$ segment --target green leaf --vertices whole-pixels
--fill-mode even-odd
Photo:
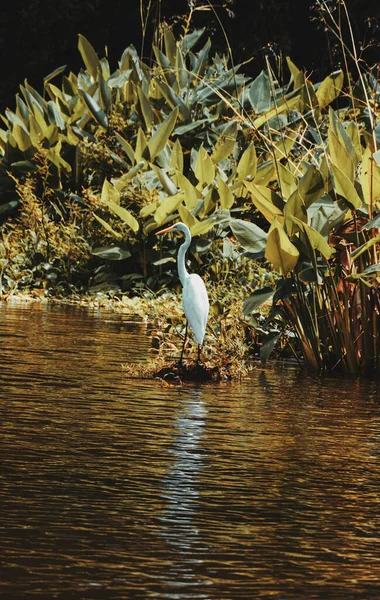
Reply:
[[[281,337],[282,333],[275,332],[271,332],[265,339],[260,349],[260,358],[263,364],[266,363],[270,355],[274,349],[278,341]]]
[[[169,86],[173,86],[175,79],[174,73],[169,59],[157,46],[153,45],[153,49],[156,59],[157,63],[161,69],[161,74]]]
[[[243,306],[243,315],[248,316],[258,309],[257,308],[272,297],[274,293],[274,291],[271,287],[267,286],[266,287],[256,290],[244,301]]]
[[[197,220],[189,210],[182,204],[181,203],[178,207],[178,211],[180,218],[180,220],[188,226],[190,230],[199,222]]]
[[[204,220],[196,223],[195,225],[191,227],[191,233],[193,237],[206,233],[214,227],[215,223],[215,219],[212,217],[209,218]]]
[[[267,241],[267,233],[255,224],[250,222],[239,219],[231,219],[230,226],[233,233],[239,243],[246,251],[254,253],[262,252],[265,248]]]
[[[248,191],[250,192],[253,203],[256,207],[270,223],[277,217],[281,223],[284,218],[282,212],[278,205],[281,201],[277,194],[272,190],[266,187],[258,185],[253,182],[249,182],[245,181],[244,184]]]
[[[128,249],[117,246],[106,246],[102,247],[96,247],[91,250],[91,254],[95,256],[109,260],[116,261],[124,260],[130,257],[132,253]]]
[[[171,153],[170,159],[169,168],[174,170],[182,174],[183,173],[184,163],[183,153],[181,145],[179,139],[177,138],[172,148]]]
[[[344,80],[344,74],[342,70],[338,70],[325,78],[317,90],[316,94],[320,108],[323,109],[337,98],[341,92]]]
[[[159,225],[163,223],[167,217],[173,214],[182,202],[184,197],[182,192],[180,192],[173,196],[169,196],[162,200],[154,215],[155,222]]]
[[[124,236],[118,232],[117,232],[104,220],[100,217],[93,213],[94,218],[103,226],[105,230],[116,238],[116,239],[121,240]]]
[[[23,127],[21,127],[18,123],[14,123],[12,130],[12,134],[16,142],[19,149],[23,152],[27,151],[32,145],[31,139],[29,133],[25,132]]]
[[[355,175],[355,165],[350,155],[345,146],[335,134],[330,126],[328,133],[328,141],[329,153],[333,162],[345,175],[353,184]]]
[[[86,91],[80,90],[80,94],[85,101],[86,104],[97,123],[105,129],[108,129],[108,120],[107,116],[97,103]]]
[[[139,100],[140,105],[142,114],[145,122],[146,128],[149,132],[154,122],[154,115],[150,103],[148,99],[143,92],[141,86],[137,86],[137,93]]]
[[[145,161],[139,161],[135,166],[130,169],[116,182],[114,187],[120,192],[123,189],[128,185],[130,179],[134,177],[145,165]]]
[[[200,193],[186,177],[177,171],[176,176],[177,184],[180,189],[183,193],[186,206],[191,212],[196,206],[198,201],[202,196]]]
[[[184,102],[173,90],[170,86],[163,82],[158,80],[156,83],[167,102],[172,109],[178,108],[181,121],[190,125],[194,125],[191,120],[191,114],[189,109]],[[178,127],[175,131],[176,135],[177,134],[181,127]],[[202,122],[208,121],[208,119],[203,119]],[[181,134],[185,132],[182,130]]]
[[[272,331],[265,339],[261,346],[260,351],[260,357],[261,361],[265,366],[265,364],[275,348],[277,343],[280,338],[282,334]]]
[[[305,76],[303,72],[291,61],[290,57],[287,56],[286,59],[289,70],[294,83],[294,89],[300,88],[303,85],[305,81]]]
[[[174,128],[178,115],[178,110],[177,108],[172,111],[167,119],[161,124],[159,128],[154,134],[151,138],[148,143],[148,147],[151,160],[153,161],[156,156],[163,150]]]
[[[363,154],[361,167],[360,178],[365,204],[373,206],[380,197],[380,168],[375,161],[369,147],[367,147]]]
[[[290,241],[283,228],[275,217],[269,230],[265,254],[265,258],[279,271],[284,275],[286,275],[293,270],[298,261],[299,256],[299,252],[295,246]]]
[[[297,189],[290,197],[286,203],[284,207],[284,224],[286,232],[289,236],[292,236],[296,230],[294,217],[303,222],[307,222],[307,213],[305,205],[303,200]]]
[[[45,85],[54,78],[59,75],[63,73],[66,68],[67,65],[63,65],[57,68],[46,76],[44,78],[44,85]]]
[[[134,156],[135,156],[135,160],[140,161],[144,159],[148,159],[148,144],[146,138],[146,137],[141,127],[138,129]]]
[[[205,30],[205,28],[200,29],[192,31],[192,32],[187,34],[183,37],[180,39],[179,44],[184,54],[187,54],[193,47],[197,42],[199,39],[203,34]]]
[[[97,78],[101,104],[101,108],[104,110],[109,111],[112,102],[111,93],[110,89],[101,71],[98,71],[98,80]]]
[[[275,164],[273,160],[269,160],[261,163],[257,166],[256,173],[254,179],[254,183],[258,185],[265,186],[271,181],[275,178],[276,172]]]
[[[161,184],[164,190],[168,195],[173,196],[177,194],[177,187],[175,184],[166,172],[155,165],[152,164],[151,167]]]
[[[304,231],[311,246],[313,250],[318,250],[327,261],[335,251],[334,248],[330,247],[327,242],[321,234],[306,223],[300,220],[293,216],[293,220],[295,221],[302,231]]]
[[[269,111],[273,103],[272,99],[272,95],[270,79],[268,74],[266,71],[262,71],[259,75],[253,82],[250,87],[249,93],[249,97],[251,104],[253,108],[256,113],[261,113]]]
[[[202,145],[199,149],[197,159],[195,166],[195,175],[197,179],[202,186],[208,185],[212,183],[214,179],[215,174],[215,170],[214,165],[210,157]]]
[[[66,126],[65,122],[60,111],[55,102],[51,101],[50,100],[47,104],[47,109],[49,120],[50,123],[55,124],[59,127],[60,130],[64,130]]]
[[[128,210],[121,206],[111,200],[106,200],[105,203],[108,208],[115,214],[127,225],[136,233],[139,229],[139,225],[138,222],[132,214]]]
[[[310,205],[324,195],[324,181],[322,176],[318,169],[311,163],[304,174],[301,178],[298,183],[298,191],[307,209]]]
[[[252,180],[255,178],[257,165],[257,159],[256,152],[254,144],[250,144],[243,153],[239,161],[237,168],[237,173],[238,179],[243,180]]]
[[[118,205],[120,204],[120,194],[116,187],[112,183],[105,179],[103,183],[101,195],[101,201],[105,203],[111,202]]]
[[[98,70],[101,70],[101,64],[99,59],[93,47],[87,40],[83,35],[79,34],[78,39],[78,47],[87,70],[93,79],[96,80],[97,76]]]
[[[208,118],[204,118],[206,119],[202,119],[194,121],[185,125],[180,126],[176,127],[173,133],[176,135],[184,135],[184,134],[197,128],[206,123],[210,123],[210,119]]]
[[[278,173],[279,181],[281,188],[282,196],[284,200],[288,200],[294,192],[296,188],[296,181],[294,176],[290,169],[286,166],[281,163],[282,162],[277,162],[277,169]]]
[[[356,260],[359,256],[368,250],[375,244],[379,243],[380,241],[380,235],[377,235],[362,245],[354,251],[351,253],[350,257],[352,261]]]
[[[219,175],[217,175],[217,185],[219,196],[221,208],[225,210],[229,210],[233,206],[234,202],[234,197],[231,190],[227,184],[223,181]]]
[[[331,167],[334,179],[334,185],[336,192],[347,200],[351,204],[354,209],[358,209],[361,207],[362,203],[361,199],[358,194],[354,185],[346,175],[333,163],[331,163]]]
[[[237,121],[233,121],[228,124],[220,135],[215,145],[213,152],[211,156],[211,160],[216,164],[225,159],[232,153],[235,147],[237,131]]]
[[[166,55],[170,62],[173,67],[176,63],[176,40],[170,28],[164,22],[163,29]]]
[[[365,230],[374,229],[379,229],[380,227],[380,213],[378,213],[374,218],[363,226],[364,231]]]

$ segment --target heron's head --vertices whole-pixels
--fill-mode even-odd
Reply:
[[[182,234],[189,235],[190,233],[189,229],[183,222],[179,222],[171,226],[156,232],[156,235],[161,235],[166,233],[178,231],[184,233]]]

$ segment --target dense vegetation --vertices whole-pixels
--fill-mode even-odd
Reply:
[[[227,353],[243,360],[259,348],[265,361],[277,343],[313,369],[372,374],[378,367],[380,314],[378,283],[380,164],[377,148],[380,141],[378,67],[365,67],[357,57],[355,45],[344,42],[338,22],[326,3],[329,25],[341,41],[346,68],[336,70],[319,83],[313,82],[291,60],[267,59],[265,69],[253,79],[214,49],[204,30],[191,30],[191,19],[184,20],[181,34],[176,38],[167,23],[159,29],[152,63],[146,64],[132,45],[123,52],[115,71],[106,58],[100,59],[87,39],[79,35],[79,48],[85,67],[77,74],[58,69],[45,79],[42,95],[25,81],[17,95],[15,110],[6,110],[0,135],[0,213],[2,225],[0,294],[6,295],[34,287],[53,297],[87,290],[120,298],[138,294],[152,298],[173,281],[175,245],[168,240],[159,248],[153,231],[160,225],[179,218],[189,226],[194,238],[190,255],[194,267],[208,278],[215,319],[214,342],[223,337]],[[266,300],[265,317],[257,311]],[[244,322],[239,316],[243,299]]]

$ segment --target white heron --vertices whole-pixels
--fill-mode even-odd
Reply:
[[[186,252],[190,245],[191,241],[191,234],[189,229],[184,223],[179,222],[156,233],[156,236],[173,231],[181,231],[185,236],[185,240],[178,250],[177,261],[178,274],[183,288],[182,295],[183,306],[186,319],[186,325],[185,336],[180,359],[180,364],[182,361],[187,334],[189,324],[193,332],[195,339],[198,344],[198,361],[200,361],[200,354],[201,348],[204,338],[207,322],[209,309],[209,303],[208,296],[204,282],[198,274],[188,274],[185,262]]]

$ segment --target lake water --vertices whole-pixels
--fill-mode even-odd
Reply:
[[[296,370],[278,367],[256,368],[250,377],[240,382],[163,388],[159,381],[130,379],[121,368],[122,363],[144,360],[150,347],[144,325],[122,315],[73,307],[32,305],[22,308],[1,304],[0,309],[0,416],[1,420],[0,497],[1,599],[142,599],[151,598],[185,600],[326,599],[380,599],[380,427],[379,388],[377,383],[312,378]]]

